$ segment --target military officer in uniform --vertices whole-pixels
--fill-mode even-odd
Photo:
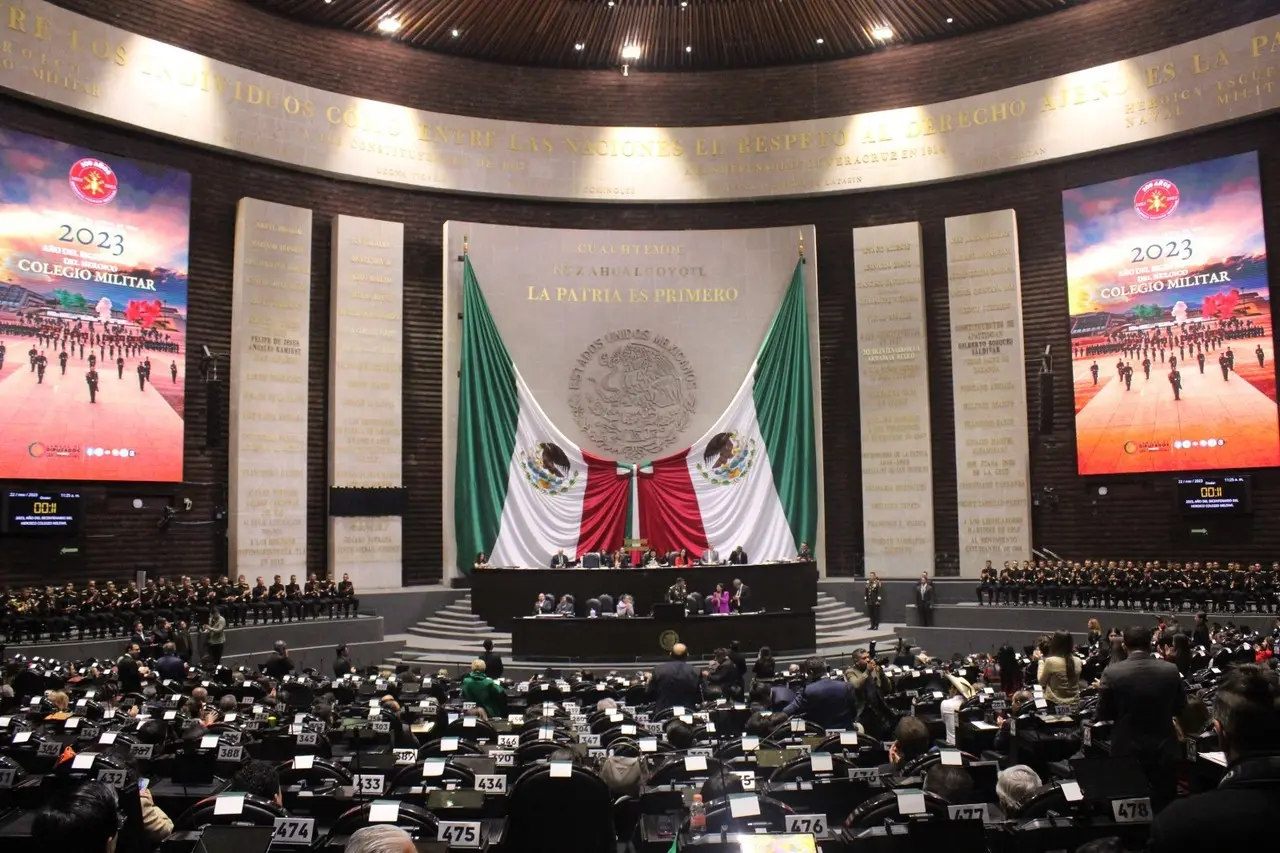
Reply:
[[[987,604],[995,604],[997,576],[990,560],[987,560],[981,572],[980,578],[980,582],[977,588],[977,595],[979,606],[983,605],[985,594]]]
[[[123,376],[124,359],[123,356],[118,356],[116,359],[116,363],[118,374],[118,379],[122,380]]]
[[[65,375],[68,358],[68,354],[65,348],[63,348],[58,355],[60,366],[61,375]]]
[[[871,628],[876,630],[879,626],[883,592],[882,584],[875,572],[871,572],[864,591],[864,600]]]
[[[90,402],[96,404],[96,394],[98,391],[98,373],[91,367],[86,374],[86,382],[89,390]]]

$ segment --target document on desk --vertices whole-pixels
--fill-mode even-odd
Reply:
[[[992,730],[998,727],[994,725],[981,720],[975,720],[970,722],[972,727],[978,730]]]
[[[1224,767],[1226,767],[1227,763],[1225,753],[1221,751],[1210,751],[1208,752],[1200,752],[1199,755],[1207,760]]]

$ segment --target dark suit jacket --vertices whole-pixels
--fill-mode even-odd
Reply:
[[[567,555],[556,554],[552,556],[549,564],[550,568],[564,568],[569,565],[569,561]]]
[[[700,677],[691,665],[684,661],[670,660],[654,667],[653,674],[647,689],[647,696],[655,702],[655,711],[661,711],[671,707],[680,706],[692,709],[701,702]]]
[[[918,582],[914,587],[916,602],[919,607],[932,608],[934,601],[934,585],[930,583],[923,587]]]
[[[1176,756],[1178,747],[1171,720],[1185,703],[1180,674],[1174,664],[1140,651],[1131,653],[1126,660],[1111,664],[1103,671],[1096,716],[1098,720],[1113,720],[1111,751],[1113,756],[1136,755],[1141,759]]]
[[[747,553],[744,551],[736,551],[731,553],[728,561],[730,564],[741,565],[746,565],[749,561]]]
[[[502,659],[498,653],[490,651],[481,652],[480,659],[486,664],[485,674],[492,679],[498,679],[503,676],[504,666]]]
[[[1260,840],[1270,837],[1274,830],[1274,816],[1280,803],[1280,758],[1263,756],[1235,763],[1217,788],[1191,797],[1175,801],[1157,816],[1152,826],[1148,850],[1154,853],[1203,850],[1255,850]]]
[[[787,716],[798,715],[821,726],[825,729],[848,729],[852,727],[854,703],[853,689],[846,681],[823,678],[809,683],[783,711]]]

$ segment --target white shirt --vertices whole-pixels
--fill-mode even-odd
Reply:
[[[948,746],[956,746],[956,731],[958,716],[958,711],[965,701],[963,696],[958,693],[942,701],[940,710],[945,727],[945,741]]]

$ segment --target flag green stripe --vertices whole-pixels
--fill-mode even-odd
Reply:
[[[813,395],[806,298],[802,258],[796,265],[791,282],[758,355],[753,387],[753,396],[759,425],[770,457],[775,487],[796,543],[814,543],[818,518],[817,495],[816,445],[813,411]]]
[[[470,572],[476,552],[490,553],[497,539],[508,488],[509,470],[514,448],[519,411],[514,367],[478,284],[469,256],[464,256],[463,325],[455,477],[455,533],[458,569]]]

